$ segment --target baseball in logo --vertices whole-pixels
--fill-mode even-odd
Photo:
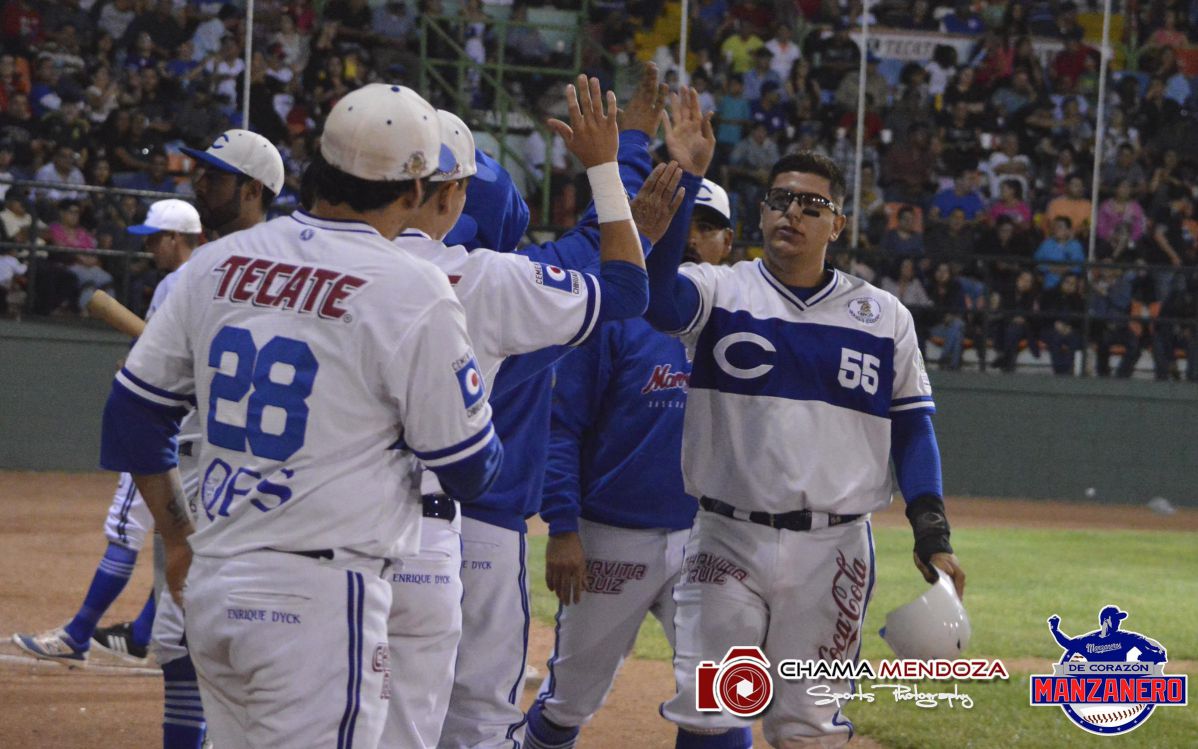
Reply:
[[[697,688],[696,707],[699,712],[727,712],[740,717],[752,717],[760,714],[767,708],[772,698],[773,686],[769,662],[759,647],[731,647],[719,664],[709,661],[701,662],[696,669]]]
[[[1068,718],[1082,729],[1098,735],[1113,735],[1130,731],[1143,724],[1157,706],[1183,706],[1187,704],[1187,677],[1183,675],[1165,675],[1164,670],[1167,659],[1165,648],[1158,642],[1139,633],[1121,629],[1121,622],[1129,616],[1115,605],[1108,605],[1099,612],[1099,629],[1072,638],[1060,631],[1060,617],[1054,615],[1048,618],[1049,631],[1064,651],[1052,675],[1033,675],[1030,681],[1030,698],[1032,706],[1059,706]]]

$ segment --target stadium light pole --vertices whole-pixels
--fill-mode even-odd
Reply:
[[[679,87],[687,86],[689,82],[686,66],[687,49],[688,45],[689,4],[689,0],[681,0],[680,36],[679,45]]]
[[[1104,10],[1102,42],[1100,52],[1100,70],[1095,126],[1096,138],[1091,190],[1091,210],[1089,234],[1088,260],[1092,262],[1096,259],[1096,226],[1099,203],[1100,174],[1105,136],[1105,104],[1106,82],[1110,52],[1109,40],[1111,11],[1111,0],[1104,0]]]
[[[863,138],[866,101],[865,102],[868,49],[868,22],[871,3],[867,0],[863,5],[861,16],[861,49],[859,71],[855,154],[853,204],[853,217],[851,233],[851,245],[854,250],[859,247],[861,189],[861,175],[863,159]]]
[[[252,40],[254,0],[248,0],[246,8],[246,16],[244,50],[244,67],[242,112],[243,116],[242,129],[250,130],[250,101],[252,50]]]

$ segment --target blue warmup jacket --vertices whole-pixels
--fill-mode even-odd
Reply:
[[[552,396],[552,417],[542,514],[553,534],[578,530],[578,517],[618,527],[680,529],[692,526],[698,501],[684,492],[680,458],[685,401],[691,367],[681,341],[653,329],[644,319],[606,322],[580,349],[565,356],[557,365],[557,377]]]
[[[548,447],[553,363],[570,349],[557,347],[506,359],[491,387],[492,422],[504,446],[505,459],[498,478],[487,493],[462,507],[463,516],[512,530],[526,532],[526,519],[540,511]],[[528,208],[498,164],[486,156],[488,165],[502,175],[494,184],[472,179],[467,194],[465,233],[462,225],[456,226],[449,236],[469,247],[488,247],[502,251],[513,250],[528,224]],[[591,205],[577,226],[555,241],[518,250],[534,260],[564,268],[596,273],[599,269],[599,231],[597,217]],[[620,133],[619,163],[624,186],[632,196],[639,190],[652,168],[648,136],[639,130]],[[461,235],[469,233],[471,223],[476,234],[470,241],[462,242]]]

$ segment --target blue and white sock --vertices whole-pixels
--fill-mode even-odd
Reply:
[[[730,729],[720,734],[704,734],[692,733],[679,727],[676,742],[675,749],[751,749],[753,743],[752,728]]]
[[[131,636],[134,643],[143,647],[148,645],[151,638],[152,628],[156,610],[156,597],[152,589],[146,603],[136,619],[131,624]]]
[[[88,649],[91,638],[100,619],[123,590],[133,571],[138,552],[110,542],[96,571],[82,606],[69,624],[65,628],[68,635],[77,643],[82,644],[84,650]]]
[[[576,727],[564,727],[551,722],[542,714],[543,704],[538,701],[533,704],[527,715],[527,726],[525,740],[525,749],[572,749],[575,745],[580,729]]]
[[[163,749],[200,749],[206,732],[206,724],[194,666],[188,654],[162,665],[165,693],[163,727]]]

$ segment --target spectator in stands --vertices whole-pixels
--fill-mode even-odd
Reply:
[[[1094,131],[1087,116],[1081,112],[1081,98],[1076,96],[1069,96],[1064,99],[1061,106],[1061,112],[1054,129],[1054,139],[1060,142],[1069,142],[1077,152],[1087,150],[1094,136]]]
[[[1090,298],[1091,338],[1096,344],[1095,368],[1099,377],[1108,377],[1111,373],[1110,360],[1112,346],[1118,345],[1124,348],[1115,374],[1118,378],[1130,378],[1141,353],[1140,337],[1131,327],[1128,320],[1132,297],[1132,283],[1136,276],[1135,271],[1123,271],[1115,269],[1098,269]]]
[[[977,173],[973,168],[965,168],[958,171],[952,188],[947,188],[937,193],[932,200],[928,214],[929,220],[933,221],[944,220],[955,210],[960,209],[966,221],[972,222],[984,217],[985,202],[975,188]]]
[[[49,143],[38,134],[37,122],[33,118],[28,98],[24,93],[13,93],[9,98],[8,108],[0,119],[0,136],[14,145],[14,164],[18,167],[30,168],[39,162]]]
[[[279,29],[270,38],[270,43],[282,47],[284,63],[294,69],[303,69],[307,63],[308,49],[308,38],[297,30],[295,19],[290,14],[284,13],[279,16]],[[401,42],[408,38],[416,21],[408,17],[406,3],[392,1],[375,8],[374,25],[379,34],[386,38]]]
[[[988,274],[991,290],[1003,296],[1013,293],[1015,281],[1019,273],[1027,264],[1024,260],[1030,260],[1033,252],[1029,231],[1019,229],[1014,221],[1008,216],[1002,216],[995,221],[994,225],[981,232],[976,248],[977,254],[989,256],[1002,256],[1007,259],[996,259],[990,262]]]
[[[58,246],[86,250],[96,249],[96,242],[94,236],[81,225],[82,207],[79,201],[72,199],[64,199],[57,203],[58,220],[48,225],[46,238],[49,243]]]
[[[1103,163],[1110,163],[1116,160],[1120,149],[1125,145],[1132,146],[1133,156],[1139,152],[1141,147],[1139,132],[1128,124],[1125,110],[1121,107],[1115,107],[1110,110],[1109,120],[1104,137],[1104,147]]]
[[[912,313],[917,318],[917,331],[920,327],[919,318],[926,318],[933,304],[916,272],[916,261],[910,257],[904,257],[897,264],[897,271],[892,278],[889,274],[882,279],[881,288],[897,297]]]
[[[986,162],[984,169],[989,178],[989,190],[992,197],[1000,196],[1002,183],[1009,180],[1015,180],[1020,184],[1022,195],[1027,196],[1034,178],[1030,157],[1019,152],[1019,139],[1015,133],[1007,132],[1000,135],[1000,148],[992,153]]]
[[[993,91],[997,84],[1009,80],[1013,73],[1014,47],[1009,37],[1002,36],[996,29],[986,33],[981,52],[977,53],[970,65],[977,70],[976,83],[985,91]]]
[[[831,37],[817,41],[808,53],[814,56],[813,68],[821,87],[826,90],[835,90],[846,74],[859,69],[861,49],[850,37],[848,24],[842,20],[836,20],[834,33]]]
[[[1151,265],[1183,267],[1183,258],[1190,256],[1194,250],[1196,237],[1189,223],[1193,213],[1193,203],[1188,192],[1182,192],[1164,208],[1160,209],[1154,218],[1153,242],[1145,242],[1141,245],[1144,249],[1144,259]],[[1158,270],[1153,273],[1156,283],[1156,298],[1166,302],[1172,293],[1176,274],[1169,270]]]
[[[1177,14],[1172,8],[1166,8],[1162,17],[1162,25],[1150,35],[1146,43],[1146,48],[1152,48],[1176,50],[1184,48],[1189,45],[1184,33],[1178,29],[1178,19]]]
[[[943,96],[944,108],[954,111],[956,105],[962,102],[966,105],[965,109],[971,117],[976,118],[984,113],[988,99],[987,92],[977,81],[975,68],[965,66],[959,69],[945,90]]]
[[[1005,216],[1010,219],[1020,231],[1030,228],[1032,215],[1030,207],[1024,200],[1023,185],[1018,179],[1010,178],[1002,180],[998,199],[991,204],[988,214],[989,222],[994,223]]]
[[[5,249],[0,251],[0,315],[8,315],[9,296],[15,286],[23,284],[24,276],[28,269],[26,264],[17,256],[17,249]]]
[[[765,123],[754,123],[749,136],[736,145],[731,154],[726,176],[721,182],[728,185],[739,198],[744,219],[742,226],[748,231],[751,238],[760,237],[759,218],[760,204],[764,196],[770,170],[780,157],[776,142],[770,138]]]
[[[982,19],[973,9],[971,0],[957,0],[953,11],[943,17],[941,24],[941,30],[946,33],[959,34],[974,36],[979,35],[985,30],[985,25]]]
[[[1164,151],[1160,165],[1155,168],[1148,184],[1147,191],[1150,197],[1149,209],[1153,214],[1157,213],[1171,201],[1173,197],[1189,190],[1188,186],[1182,173],[1180,157],[1178,151],[1173,148],[1169,148]]]
[[[976,237],[974,229],[966,216],[965,210],[958,205],[950,209],[945,220],[932,223],[926,232],[925,245],[929,254],[967,255],[974,252]]]
[[[766,45],[750,25],[741,21],[736,24],[736,32],[725,39],[721,46],[721,53],[732,72],[743,76],[753,67],[753,54]]]
[[[1155,77],[1164,80],[1164,98],[1174,102],[1179,106],[1185,106],[1191,95],[1191,87],[1188,79],[1179,66],[1176,53],[1172,48],[1167,47],[1162,50]]]
[[[1141,195],[1147,190],[1147,177],[1142,167],[1135,158],[1135,148],[1129,143],[1123,143],[1118,147],[1116,160],[1103,165],[1100,172],[1102,189],[1109,194],[1121,183],[1125,181],[1129,183],[1132,194]]]
[[[8,0],[0,14],[0,37],[11,50],[29,53],[43,40],[42,16],[37,8],[26,0]]]
[[[85,184],[84,176],[78,166],[78,155],[68,146],[63,145],[55,149],[53,159],[41,167],[33,177],[38,181],[60,183],[72,185],[81,185]],[[60,201],[65,199],[81,197],[81,193],[72,190],[60,188],[38,188],[35,194],[38,200]]]
[[[1041,322],[1043,339],[1048,348],[1054,375],[1070,375],[1074,372],[1074,357],[1084,344],[1082,333],[1083,320],[1086,309],[1086,301],[1080,275],[1070,273],[1063,276],[1056,288],[1046,291],[1041,300]]]
[[[1023,108],[1037,99],[1038,94],[1031,82],[1029,71],[1024,67],[1015,68],[1009,81],[1001,82],[991,95],[990,101],[1001,121],[1012,117]]]
[[[98,26],[115,40],[122,40],[136,15],[136,6],[132,0],[111,0],[101,9],[98,20]]]
[[[867,100],[872,99],[873,103],[867,105],[866,112],[876,115],[876,108],[886,106],[890,98],[890,89],[889,85],[878,69],[879,58],[871,53],[867,57],[866,83],[865,87]],[[851,71],[842,78],[835,90],[834,99],[836,106],[846,113],[852,113],[854,120],[858,108],[860,76],[858,71]]]
[[[717,104],[715,96],[711,89],[710,80],[706,74],[701,71],[697,71],[691,78],[691,84],[696,90],[699,96],[700,111],[704,113],[716,112]]]
[[[926,65],[925,70],[928,75],[928,94],[934,98],[943,95],[956,74],[958,61],[956,49],[950,45],[937,45],[933,51],[932,60]]]
[[[889,149],[883,163],[882,176],[887,200],[917,204],[923,204],[928,196],[932,194],[934,157],[931,148],[931,132],[927,125],[918,123],[909,130],[905,139]]]
[[[136,175],[129,183],[130,189],[144,190],[171,193],[175,192],[176,185],[172,177],[168,173],[168,159],[165,153],[157,151],[150,155],[147,168]]]
[[[1181,350],[1186,360],[1185,380],[1198,383],[1198,277],[1194,269],[1190,268],[1185,274],[1176,274],[1161,307],[1161,314],[1155,325],[1153,340],[1154,375],[1156,380],[1161,381],[1176,377],[1174,370],[1177,352]]]
[[[1078,237],[1088,237],[1090,220],[1092,209],[1092,202],[1088,199],[1084,179],[1076,173],[1068,177],[1066,194],[1058,197],[1049,202],[1045,213],[1044,224],[1046,232],[1055,231],[1051,229],[1053,221],[1060,217],[1068,218]]]
[[[1095,52],[1082,43],[1084,32],[1079,26],[1070,30],[1064,38],[1065,47],[1054,57],[1052,67],[1052,76],[1058,90],[1071,91],[1076,86],[1077,80],[1086,70],[1086,57]]]
[[[785,81],[790,75],[794,64],[801,59],[801,51],[799,45],[792,39],[793,31],[790,25],[784,23],[778,25],[775,30],[774,37],[765,44],[765,48],[773,55],[770,64],[777,75],[779,81]]]
[[[225,3],[214,17],[197,26],[191,39],[194,49],[194,59],[201,63],[220,52],[223,39],[227,36],[236,36],[240,25],[240,13],[234,5]]]
[[[536,27],[524,25],[516,25],[507,27],[505,46],[511,59],[519,64],[542,65],[548,62],[550,55],[550,48]],[[522,2],[513,6],[510,21],[517,24],[528,24],[528,9],[526,4]]]
[[[733,149],[744,139],[745,127],[751,123],[751,109],[749,100],[744,96],[742,76],[733,74],[728,77],[724,93],[719,99],[717,114],[718,119],[717,136],[717,159],[722,163],[726,163]]]
[[[228,35],[222,40],[219,53],[205,63],[204,69],[212,84],[213,91],[218,97],[223,96],[226,103],[233,104],[239,103],[237,94],[240,86],[244,84],[243,78],[246,68],[241,53],[241,46],[237,39]]]
[[[811,61],[804,58],[798,58],[791,67],[791,72],[786,79],[786,97],[793,102],[797,102],[801,99],[807,99],[811,105],[811,110],[815,111],[822,99],[823,91],[819,86],[819,82],[811,72]]]
[[[977,118],[970,114],[967,103],[963,101],[957,101],[952,107],[949,115],[940,127],[940,138],[944,145],[943,157],[948,168],[954,172],[973,169],[977,166],[981,149],[981,135]]]
[[[751,101],[762,98],[765,84],[770,83],[780,87],[783,81],[782,77],[771,67],[772,55],[768,48],[763,47],[758,49],[753,53],[754,61],[754,66],[743,75],[745,97]]]
[[[1147,218],[1142,207],[1133,197],[1133,186],[1131,180],[1123,179],[1117,183],[1114,195],[1102,203],[1097,218],[1098,258],[1103,259],[1119,260],[1126,253],[1133,256],[1136,246],[1144,239],[1147,229]]]
[[[1009,373],[1015,371],[1020,345],[1026,340],[1033,355],[1038,357],[1040,352],[1038,338],[1039,295],[1034,274],[1029,270],[1022,270],[1017,277],[1013,293],[1002,297],[998,307],[999,313],[994,319],[996,331],[996,345],[1001,354],[989,365]]]
[[[753,123],[765,125],[769,134],[775,136],[785,130],[787,119],[786,109],[782,103],[780,84],[773,81],[768,81],[763,85],[761,98],[750,103],[750,116]]]
[[[881,247],[887,255],[897,258],[921,258],[924,254],[924,247],[923,234],[919,231],[914,206],[904,205],[898,209],[896,226],[886,232]]]
[[[1044,239],[1033,258],[1041,263],[1038,267],[1043,277],[1043,287],[1046,292],[1054,289],[1060,282],[1062,275],[1066,273],[1078,274],[1082,272],[1081,262],[1085,261],[1086,257],[1081,244],[1074,235],[1072,221],[1068,216],[1060,215],[1052,220],[1052,234]]]
[[[935,309],[934,322],[927,333],[931,336],[942,339],[941,354],[938,362],[941,369],[954,371],[960,369],[965,335],[965,316],[967,311],[966,298],[960,282],[955,276],[949,263],[941,262],[936,267],[927,293]]]
[[[898,15],[892,23],[897,27],[917,31],[939,31],[940,23],[932,16],[932,6],[929,0],[914,0],[909,13],[905,11]]]

